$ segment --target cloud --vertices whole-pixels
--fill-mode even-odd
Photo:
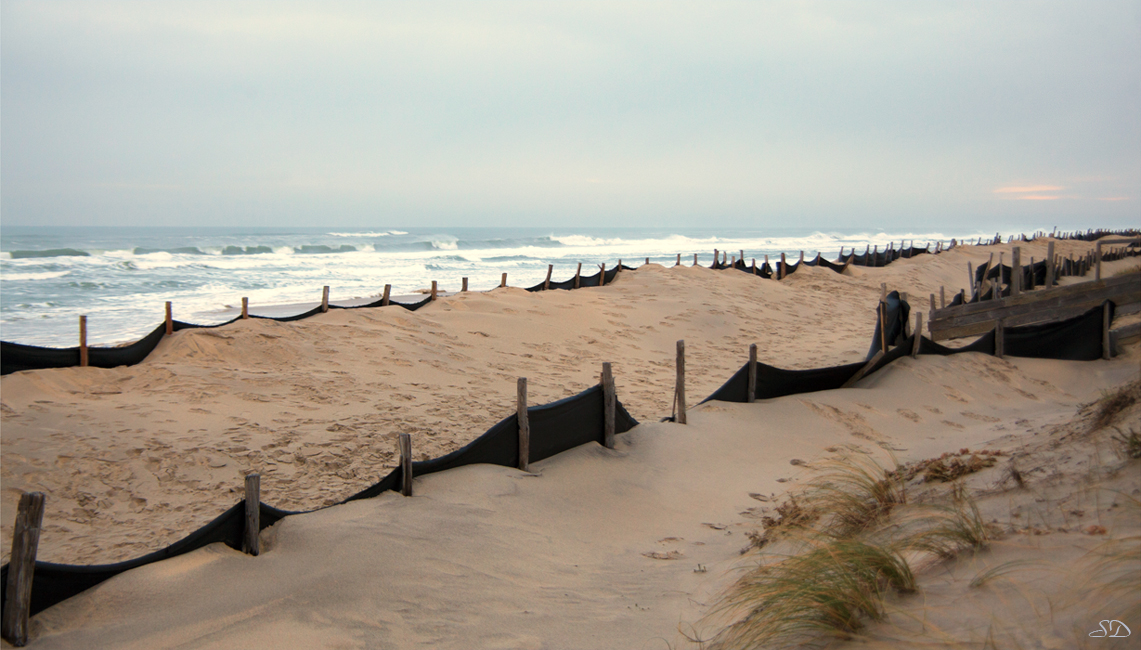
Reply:
[[[1049,201],[1058,200],[1066,197],[1055,195],[1025,195],[1012,198],[1016,200]]]
[[[1100,197],[1096,200],[1103,201],[1124,201],[1129,200],[1133,197],[1118,196],[1116,197]]]
[[[994,189],[994,193],[1020,193],[1049,192],[1058,191],[1065,188],[1061,186],[1037,185],[1031,186],[1011,186]]]

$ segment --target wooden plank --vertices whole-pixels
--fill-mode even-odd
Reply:
[[[87,342],[87,316],[82,314],[79,318],[79,345],[80,367],[84,367],[88,366],[89,360],[89,356]]]
[[[885,354],[885,350],[880,350],[861,368],[847,381],[842,386],[842,388],[848,388],[853,386],[873,367],[880,361]]]
[[[31,598],[36,558],[44,511],[44,494],[37,491],[21,494],[14,526],[8,576],[5,588],[5,605],[0,622],[0,636],[16,647],[27,645]]]
[[[755,402],[756,387],[757,379],[757,344],[750,344],[749,351],[748,384],[747,382],[747,402],[751,403]]]
[[[678,340],[676,346],[676,372],[675,395],[677,411],[676,418],[676,422],[680,424],[687,424],[686,409],[685,380],[685,345],[684,340]]]
[[[1106,300],[1112,300],[1116,303],[1123,306],[1141,302],[1141,287],[1118,286],[1097,288],[1085,293],[1071,293],[1049,296],[1045,299],[1028,302],[1010,303],[1011,298],[1000,301],[988,301],[986,305],[994,305],[992,309],[976,310],[966,313],[948,314],[936,312],[933,320],[937,327],[954,327],[987,320],[993,320],[1001,316],[1020,316],[1038,313],[1047,313],[1058,309],[1091,308]],[[1046,294],[1040,291],[1037,295]]]
[[[412,459],[412,454],[410,434],[401,432],[398,436],[398,446],[400,458],[401,474],[402,475],[401,490],[402,495],[408,497],[412,496],[412,484],[413,480]]]
[[[933,317],[937,319],[947,317],[992,311],[1000,306],[1009,306],[1049,301],[1061,297],[1080,295],[1106,290],[1114,291],[1121,287],[1130,287],[1141,290],[1141,272],[1127,275],[1117,276],[1100,281],[1079,283],[1031,293],[1025,293],[1017,297],[1009,297],[1001,300],[982,302],[950,307],[943,310],[936,310]]]
[[[616,392],[610,362],[604,362],[602,370],[602,379],[604,398],[604,446],[612,450],[615,445]]]
[[[529,471],[530,447],[529,442],[530,433],[527,406],[527,378],[521,376],[517,381],[517,410],[518,432],[518,470]]]
[[[242,547],[243,552],[256,557],[260,551],[259,545],[260,523],[260,474],[252,473],[245,476],[245,523]]]
[[[1121,346],[1139,341],[1141,341],[1141,322],[1136,322],[1110,331],[1110,334],[1113,344],[1114,354],[1121,354]]]

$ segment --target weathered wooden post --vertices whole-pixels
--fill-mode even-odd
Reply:
[[[412,461],[412,454],[410,434],[401,432],[398,436],[398,446],[400,458],[401,474],[401,491],[402,495],[408,497],[412,496],[412,482],[413,478]]]
[[[381,305],[384,306],[389,306],[390,302],[391,284],[385,284],[383,291]]]
[[[600,275],[599,286],[601,287],[605,286],[606,280],[606,266],[604,262],[600,266],[601,270]]]
[[[936,304],[935,297],[934,293],[930,293],[930,305],[929,310],[933,318],[934,313],[936,310]]]
[[[677,409],[676,422],[680,424],[687,424],[685,386],[685,345],[684,340],[678,340],[676,346],[676,372],[675,395]]]
[[[1102,358],[1107,360],[1112,357],[1112,349],[1110,337],[1110,328],[1111,322],[1110,305],[1108,301],[1103,303],[1102,349]]]
[[[577,266],[576,273],[574,279],[574,288],[576,289],[580,288],[580,283],[582,263],[580,261]]]
[[[22,647],[28,643],[28,626],[35,564],[44,511],[44,494],[39,492],[31,492],[21,495],[13,531],[11,553],[5,595],[5,605],[2,615],[2,637],[16,647]]]
[[[778,275],[778,280],[783,280],[786,275],[786,255],[782,251],[781,256],[780,267],[780,271]]]
[[[647,257],[645,259],[645,265],[649,265],[650,261],[650,259],[651,258]]]
[[[618,258],[617,264],[615,268],[616,274],[620,273],[622,270],[622,260]]]
[[[245,477],[245,525],[242,546],[242,552],[256,557],[260,551],[259,544],[260,522],[260,475],[252,472]]]
[[[878,314],[880,327],[880,334],[881,350],[886,353],[887,349],[886,326],[886,303],[881,301],[879,304]]]
[[[89,360],[87,341],[87,316],[82,314],[79,318],[79,354],[80,358],[79,363],[80,367],[84,367],[88,366]]]
[[[545,290],[550,290],[550,284],[553,271],[553,264],[548,264],[548,270],[544,281],[543,288]]]
[[[165,332],[167,336],[173,335],[172,302],[168,301],[165,304]]]
[[[919,352],[922,335],[922,313],[917,311],[915,317],[915,326],[913,334],[913,343],[911,353],[911,358],[916,358]]]
[[[802,264],[804,261],[804,251],[800,249],[799,253],[799,257],[798,264]]]
[[[430,299],[434,301],[438,299],[438,284],[436,280],[431,281],[431,286]]]
[[[1021,252],[1019,246],[1012,247],[1012,260],[1011,281],[1010,285],[1011,289],[1011,296],[1014,297],[1020,295],[1022,287],[1022,277]]]
[[[602,385],[604,396],[604,445],[608,448],[613,449],[615,445],[616,392],[610,362],[604,362],[602,370]]]
[[[1095,281],[1101,280],[1101,272],[1102,250],[1102,242],[1098,241],[1095,245],[1094,263],[1095,271]]]
[[[1029,273],[1027,274],[1028,284],[1026,288],[1029,292],[1035,290],[1036,278],[1035,261],[1033,256],[1031,255],[1029,265]]]
[[[940,308],[946,308],[945,289],[941,284],[940,289]]]
[[[759,275],[759,272],[756,263],[756,259],[752,257],[751,264],[751,270],[753,275]]]
[[[755,402],[757,377],[757,344],[750,344],[749,351],[749,360],[747,397],[746,402],[751,403]]]
[[[995,356],[1002,359],[1004,355],[1004,322],[1001,318],[996,321],[994,332],[995,332]]]
[[[321,310],[323,313],[328,312],[329,306],[329,286],[324,286],[322,291]]]
[[[467,292],[468,290],[468,277],[463,277],[462,279],[461,292]]]
[[[698,254],[694,252],[693,265],[694,267],[698,266]]]
[[[505,271],[501,276],[501,281],[500,288],[503,288],[507,287],[507,274]]]
[[[739,251],[740,255],[739,259],[740,259],[743,265],[744,262],[744,256],[743,249],[742,249]]]
[[[527,378],[521,376],[517,381],[517,410],[518,432],[518,469],[529,472],[530,444],[530,433],[527,406]]]
[[[680,259],[681,261],[681,255],[679,252],[677,255],[677,259],[675,265],[676,266],[680,266],[681,264]]]

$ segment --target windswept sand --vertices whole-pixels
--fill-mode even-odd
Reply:
[[[794,396],[750,405],[713,403],[691,410],[689,426],[658,423],[670,410],[675,340],[686,339],[690,403],[712,392],[744,363],[748,344],[758,342],[763,362],[792,369],[860,361],[869,346],[880,282],[915,297],[966,287],[968,261],[976,265],[1005,246],[963,249],[839,275],[806,267],[780,284],[732,271],[651,266],[625,273],[609,288],[534,294],[515,289],[452,296],[413,314],[399,309],[337,311],[298,323],[247,321],[219,330],[185,331],[167,339],[143,365],[112,370],[68,369],[19,373],[3,378],[3,547],[7,556],[16,501],[23,490],[48,494],[40,559],[71,563],[107,562],[134,557],[177,540],[237,501],[244,473],[262,472],[264,501],[295,510],[335,502],[375,481],[393,466],[396,433],[411,432],[417,457],[437,456],[465,444],[514,409],[515,378],[526,375],[536,405],[573,394],[596,382],[601,361],[613,361],[619,398],[642,425],[622,437],[615,451],[589,444],[532,466],[537,477],[502,467],[475,466],[419,478],[411,500],[393,494],[288,519],[263,533],[264,554],[254,559],[218,545],[118,577],[33,618],[34,647],[354,647],[649,648],[684,647],[679,631],[707,636],[709,604],[752,558],[738,554],[766,505],[748,494],[779,496],[812,475],[811,463],[849,445],[914,461],[967,447],[999,449],[1036,459],[1025,470],[1059,508],[1038,507],[1046,535],[1013,536],[1020,546],[1059,544],[1074,556],[1104,540],[1079,533],[1086,522],[1107,525],[1111,537],[1138,529],[1136,518],[1121,519],[1090,486],[1106,481],[1137,499],[1141,486],[1138,461],[1123,465],[1103,438],[1081,437],[1078,407],[1139,376],[1137,345],[1113,361],[1063,362],[966,355],[902,360],[851,389]],[[1025,515],[990,504],[987,514],[1014,529],[1036,508],[1031,497]],[[956,597],[954,576],[932,586],[931,599]],[[1023,245],[1023,258],[1044,256],[1045,243]],[[1088,249],[1088,244],[1059,242],[1059,254]],[[1086,624],[1077,611],[1054,626]],[[997,468],[987,490],[1002,492]]]

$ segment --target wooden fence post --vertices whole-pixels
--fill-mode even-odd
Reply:
[[[921,312],[916,312],[915,319],[915,328],[913,334],[913,344],[911,354],[911,358],[916,358],[919,352],[922,336],[922,328],[923,318]]]
[[[390,300],[391,284],[387,284],[384,286],[381,304],[383,306],[387,306],[390,304]]]
[[[173,335],[172,302],[168,301],[165,304],[165,332],[167,336]]]
[[[679,252],[677,255],[677,259],[675,265],[676,266],[680,266],[681,264],[680,259],[681,261],[681,255]]]
[[[649,265],[650,261],[650,259],[651,258],[647,257],[645,259],[645,265]]]
[[[685,345],[684,340],[678,340],[676,346],[676,373],[675,394],[677,409],[676,422],[680,424],[687,424],[685,386]]]
[[[5,595],[6,602],[2,615],[2,637],[18,648],[26,645],[28,638],[28,625],[35,564],[44,510],[44,494],[39,492],[32,492],[21,495],[13,531],[12,544]]]
[[[1101,272],[1102,250],[1102,242],[1098,241],[1095,245],[1094,265],[1095,267],[1095,281],[1101,280]]]
[[[601,270],[600,274],[599,287],[605,286],[606,280],[606,266],[603,262],[600,266]]]
[[[582,263],[580,261],[577,266],[576,272],[574,280],[574,288],[576,289],[580,288],[580,283]]]
[[[1013,246],[1012,251],[1011,292],[1012,297],[1020,295],[1022,288],[1022,278],[1021,251],[1019,246]]]
[[[503,288],[507,287],[507,274],[505,271],[501,276],[501,281],[500,288]]]
[[[740,259],[743,265],[744,262],[744,253],[742,248],[739,252],[740,254]]]
[[[437,300],[438,296],[438,284],[436,280],[432,280],[431,283],[431,288],[430,297],[433,301]]]
[[[329,307],[329,286],[324,286],[322,292],[321,310],[323,313],[328,311]]]
[[[521,376],[517,381],[517,410],[518,432],[518,468],[522,471],[529,471],[530,444],[530,433],[527,406],[527,378]]]
[[[946,308],[945,289],[941,284],[940,289],[940,308]]]
[[[1107,300],[1103,305],[1102,345],[1102,358],[1107,360],[1112,357],[1112,350],[1110,336],[1110,327],[1111,323],[1110,306]]]
[[[401,491],[402,495],[408,497],[412,496],[412,455],[410,434],[401,432],[398,436],[398,446],[400,458],[401,474]]]
[[[799,254],[799,259],[798,264],[800,264],[804,262],[804,251],[800,249]]]
[[[468,290],[468,277],[463,277],[462,280],[462,285],[461,292],[467,292]]]
[[[82,314],[79,318],[79,344],[80,366],[84,367],[88,366],[89,360],[87,341],[87,316]]]
[[[693,266],[698,266],[698,254],[696,253],[694,253],[694,257]]]
[[[749,361],[747,397],[746,402],[751,403],[755,402],[757,375],[757,344],[750,344],[749,351]]]
[[[249,302],[248,297],[242,297],[241,319],[249,319]]]
[[[719,255],[719,250],[715,248],[714,251],[713,258],[713,266],[716,266],[720,258]]]
[[[242,547],[244,553],[254,556],[259,555],[260,511],[260,474],[252,473],[245,476],[245,526]]]
[[[613,449],[615,445],[615,432],[616,400],[615,387],[610,362],[604,362],[602,370],[602,380],[604,396],[604,445],[608,448]]]
[[[878,314],[879,318],[881,350],[886,353],[887,349],[886,328],[886,303],[881,301],[879,304]]]
[[[547,274],[544,283],[544,290],[550,290],[550,284],[553,271],[553,264],[549,264]]]
[[[1003,319],[999,318],[996,322],[994,331],[995,333],[995,356],[1002,359],[1004,355],[1004,326]]]
[[[778,280],[783,280],[786,275],[786,255],[782,251],[781,256],[780,267],[780,271],[778,275]]]

